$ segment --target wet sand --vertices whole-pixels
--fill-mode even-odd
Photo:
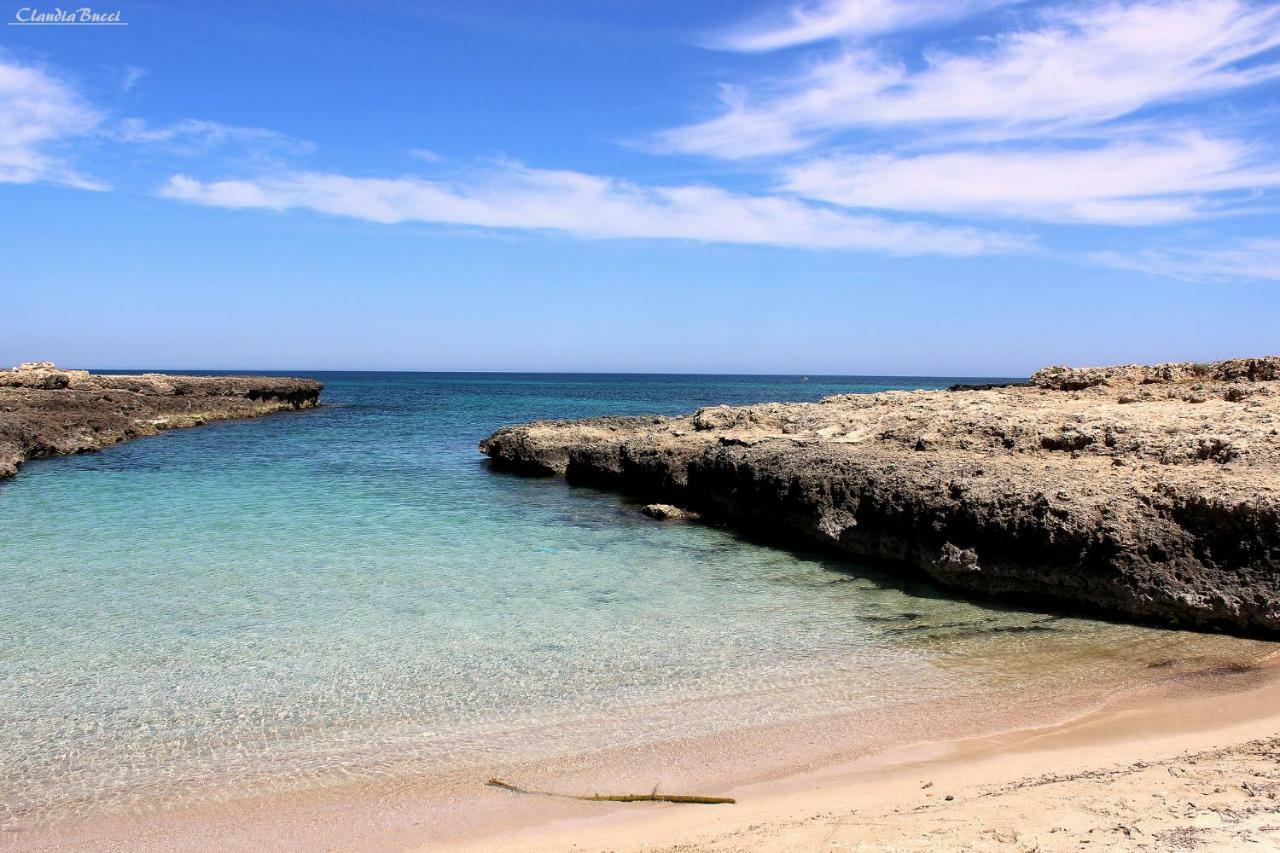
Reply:
[[[920,708],[893,721],[851,716],[732,732],[721,736],[578,756],[558,762],[483,768],[426,779],[398,779],[259,797],[169,811],[93,820],[49,829],[6,826],[0,844],[22,850],[205,850],[209,849],[336,850],[506,850],[1083,849],[1169,849],[1187,841],[1280,846],[1280,815],[1271,796],[1280,790],[1280,764],[1271,737],[1280,735],[1280,670],[1273,654],[1236,666],[1221,666],[1124,689],[1075,694],[1036,706]],[[513,794],[482,785],[493,774],[528,787],[578,793],[667,792],[736,797],[736,806],[595,803]]]

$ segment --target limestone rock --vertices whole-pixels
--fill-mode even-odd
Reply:
[[[676,505],[737,526],[807,538],[857,557],[928,574],[944,585],[991,594],[1052,600],[1148,621],[1280,636],[1280,356],[1218,362],[1040,370],[1027,385],[958,387],[954,390],[837,395],[816,403],[709,407],[679,418],[619,417],[528,424],[500,430],[480,444],[495,469],[546,475],[627,491],[645,500]]]

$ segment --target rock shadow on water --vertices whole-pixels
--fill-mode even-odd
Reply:
[[[1059,630],[1056,621],[1077,616],[1120,625],[1130,624],[1118,619],[1098,619],[1099,614],[1065,608],[1047,601],[1017,600],[945,588],[911,565],[852,559],[835,549],[815,546],[811,541],[767,531],[749,531],[712,517],[681,521],[715,531],[726,551],[745,545],[784,552],[801,561],[823,569],[819,581],[798,572],[791,576],[767,578],[767,582],[821,588],[853,584],[868,590],[869,595],[856,597],[850,615],[883,635],[903,639],[915,636],[933,641],[945,635],[960,638],[1002,634],[1048,634]],[[562,509],[554,514],[555,524],[580,530],[651,531],[661,524],[641,513],[646,501],[620,496],[616,491],[590,484],[568,483],[556,478],[502,478],[508,483],[522,483],[520,493],[525,499],[536,493],[558,502],[568,494],[584,500],[581,511]],[[928,610],[942,610],[957,603],[981,608],[972,620],[931,621]],[[917,603],[900,612],[877,611],[877,591],[894,591]],[[678,542],[667,546],[696,554],[717,546],[714,541],[681,546]]]

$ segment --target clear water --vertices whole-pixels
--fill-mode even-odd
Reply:
[[[1125,677],[1163,660],[1206,660],[1239,652],[1240,642],[974,605],[826,557],[780,552],[704,526],[651,522],[613,495],[487,472],[475,443],[501,425],[532,419],[612,413],[681,412],[704,404],[813,399],[832,393],[943,386],[953,379],[353,374],[312,374],[326,382],[325,409],[173,432],[85,456],[32,463],[0,488],[0,818],[34,824],[231,795],[250,786],[266,791],[426,774],[475,765],[708,734],[744,725],[969,695],[1036,696],[1088,681]]]

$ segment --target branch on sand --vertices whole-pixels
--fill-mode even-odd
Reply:
[[[598,795],[579,795],[527,789],[522,788],[495,778],[488,779],[487,785],[522,794],[555,797],[587,801],[614,802],[662,802],[692,804],[735,804],[736,800],[732,798],[685,795],[673,795],[659,794],[656,788],[649,794]]]

